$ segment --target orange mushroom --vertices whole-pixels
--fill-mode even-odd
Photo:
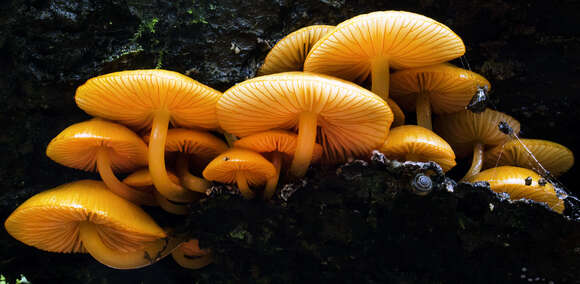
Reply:
[[[417,125],[424,127],[432,130],[431,113],[438,114],[448,114],[458,112],[464,109],[469,103],[476,91],[480,88],[490,89],[491,85],[484,77],[478,74],[446,63],[403,70],[395,72],[391,77],[390,88],[390,94],[406,111],[416,111],[417,119]]]
[[[430,130],[420,126],[410,125],[405,125],[391,129],[390,133],[384,143],[380,150],[383,153],[389,158],[401,161],[415,161],[424,162],[433,161],[439,164],[445,172],[456,166],[455,155],[451,147],[447,142]]]
[[[362,83],[370,76],[372,85],[372,92],[385,99],[389,98],[389,68],[402,69],[417,67],[441,63],[459,57],[465,53],[465,47],[461,39],[448,27],[434,20],[424,16],[404,11],[381,11],[357,16],[339,24],[336,28],[318,41],[312,48],[306,59],[304,66],[304,71],[327,74],[351,81]],[[398,120],[392,125],[396,126],[404,124],[404,120]],[[389,105],[394,109],[394,101],[388,101]]]
[[[334,26],[324,25],[312,25],[300,29],[289,34],[279,41],[276,44],[267,55],[262,66],[258,71],[258,76],[291,71],[302,71],[305,59],[311,48],[317,41],[334,28]]]
[[[457,157],[465,157],[473,153],[471,167],[463,178],[463,180],[480,172],[483,164],[483,152],[485,146],[495,146],[507,142],[510,138],[498,129],[499,122],[506,122],[514,131],[514,133],[519,133],[520,127],[519,121],[506,114],[488,109],[481,113],[476,113],[466,110],[453,114],[445,115],[437,117],[434,124],[437,133],[447,141],[452,147]]]
[[[157,261],[171,252],[180,242],[175,238],[167,238],[167,234],[157,225],[153,219],[139,207],[116,195],[107,189],[103,182],[88,180],[83,180],[64,185],[36,194],[18,207],[6,220],[5,227],[8,233],[18,240],[28,245],[50,252],[72,253],[87,252],[100,262],[111,267],[121,269],[137,268],[149,265]]]
[[[539,180],[543,178],[532,170],[522,168],[509,166],[503,166],[486,170],[479,173],[466,179],[467,182],[474,182],[485,181],[489,182],[491,188],[494,192],[501,193],[505,193],[509,194],[511,200],[529,199],[546,204],[549,208],[558,213],[562,214],[565,208],[564,201],[559,198],[552,184],[548,182],[544,184]]]
[[[203,172],[203,176],[209,180],[225,183],[236,183],[242,194],[246,199],[250,199],[254,197],[254,192],[250,189],[249,185],[261,185],[265,184],[267,180],[273,178],[276,171],[273,165],[259,154],[245,149],[233,148],[221,154],[209,163]]]
[[[75,99],[78,106],[90,115],[114,120],[138,130],[151,128],[151,139],[149,145],[149,167],[155,186],[159,192],[174,201],[187,202],[188,197],[183,199],[185,189],[181,185],[173,183],[168,177],[164,160],[165,144],[168,128],[170,121],[175,127],[214,129],[218,127],[215,112],[215,105],[221,93],[190,78],[176,72],[161,70],[133,70],[106,74],[89,80],[77,89]]]
[[[155,205],[156,203],[152,194],[134,189],[119,181],[113,172],[128,172],[147,165],[147,146],[134,132],[121,125],[100,119],[94,119],[72,125],[64,130],[49,143],[46,150],[46,155],[57,163],[70,167],[87,171],[98,171],[102,179],[110,190],[116,194],[136,204]]]
[[[244,137],[234,143],[235,147],[247,149],[267,155],[267,156],[274,166],[276,170],[275,176],[267,181],[266,187],[264,191],[264,199],[270,199],[275,192],[284,160],[288,160],[294,155],[297,145],[297,135],[294,133],[282,130],[272,130]],[[314,163],[319,160],[322,154],[322,148],[319,144],[315,144],[312,161]]]
[[[556,176],[561,175],[572,167],[574,163],[574,157],[572,151],[563,145],[550,141],[535,139],[514,139],[504,144],[501,144],[489,150],[484,153],[484,168],[490,168],[496,166],[501,166],[506,165],[523,167],[537,170],[538,165],[531,157],[523,145],[527,148],[538,162],[547,170]]]
[[[210,249],[201,249],[199,246],[199,242],[197,239],[193,239],[186,242],[182,243],[177,249],[172,252],[172,256],[175,261],[181,266],[185,268],[192,269],[199,269],[205,267],[213,262],[213,257]]]
[[[291,174],[298,177],[304,176],[310,164],[317,135],[327,160],[346,160],[346,157],[366,156],[384,141],[393,118],[391,110],[383,100],[371,92],[352,83],[324,75],[299,72],[287,72],[257,77],[238,84],[226,91],[218,102],[216,110],[221,127],[227,131],[241,137],[273,129],[298,129],[298,142],[290,170]]]

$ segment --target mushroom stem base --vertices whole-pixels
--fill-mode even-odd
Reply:
[[[464,181],[473,176],[477,174],[481,171],[483,163],[483,151],[484,145],[481,143],[476,143],[474,146],[472,163],[470,168],[466,174],[460,181]]]
[[[305,174],[311,162],[317,134],[317,114],[310,112],[302,112],[299,117],[298,136],[297,145],[292,163],[290,169],[290,174],[296,177],[303,177]]]

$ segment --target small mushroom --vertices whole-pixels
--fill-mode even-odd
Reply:
[[[456,166],[455,155],[451,147],[446,141],[430,130],[420,126],[410,125],[404,125],[392,129],[380,150],[384,154],[391,159],[395,159],[401,161],[415,161],[424,162],[433,161],[439,164],[445,172]]]
[[[96,118],[69,126],[53,139],[46,148],[46,155],[57,163],[70,167],[87,171],[98,171],[102,179],[110,190],[116,194],[136,204],[151,205],[156,205],[153,195],[146,192],[133,189],[117,179],[114,172],[128,172],[147,165],[147,146],[138,135],[122,125]]]
[[[223,183],[236,183],[242,194],[246,199],[252,199],[255,193],[250,189],[249,185],[263,185],[277,173],[273,165],[259,154],[249,150],[233,148],[218,156],[207,165],[202,174],[206,179]]]
[[[337,27],[322,38],[313,46],[305,61],[304,71],[327,74],[351,81],[362,83],[370,76],[372,85],[372,92],[384,99],[389,98],[389,69],[403,69],[431,65],[448,61],[465,54],[465,47],[461,39],[448,27],[430,18],[417,14],[401,11],[381,11],[357,16],[341,23]],[[393,126],[405,124],[397,116]],[[389,101],[389,105],[392,109],[394,101]]]
[[[556,176],[558,176],[569,170],[574,165],[574,157],[572,151],[563,145],[550,141],[535,139],[522,139],[518,140],[514,139],[504,144],[501,144],[489,150],[484,153],[484,168],[488,168],[505,165],[522,167],[539,170],[536,162],[529,155],[523,145],[531,152],[536,160],[547,170]]]
[[[331,160],[344,160],[348,157],[365,156],[384,141],[393,118],[391,110],[381,98],[365,89],[350,82],[324,75],[299,72],[287,72],[258,77],[239,83],[225,92],[218,102],[216,110],[221,127],[226,131],[241,137],[273,129],[298,129],[297,147],[289,172],[296,177],[302,177],[306,172],[313,156],[313,151],[317,138],[322,146],[325,158]]]
[[[466,179],[467,182],[474,182],[485,181],[489,182],[491,188],[494,192],[501,193],[505,193],[509,194],[511,200],[528,199],[544,203],[551,209],[556,212],[562,214],[565,208],[564,201],[559,198],[552,184],[546,183],[542,186],[539,181],[544,178],[531,170],[517,167],[507,166],[488,169]],[[529,178],[531,178],[531,181],[528,185]]]
[[[267,55],[263,64],[258,71],[258,76],[291,71],[302,71],[305,59],[311,48],[316,42],[334,28],[334,26],[324,25],[312,25],[297,30],[289,34],[276,43],[276,44]]]
[[[186,242],[182,243],[177,249],[172,252],[172,256],[175,261],[181,266],[185,268],[192,269],[199,269],[205,267],[213,262],[213,257],[210,249],[201,249],[199,246],[199,242],[197,239],[193,239]]]
[[[159,192],[175,201],[186,202],[189,197],[182,198],[184,189],[181,185],[173,183],[168,177],[165,165],[165,144],[169,123],[177,127],[191,128],[214,129],[218,127],[215,112],[215,105],[221,93],[186,76],[175,72],[163,70],[133,70],[112,73],[96,77],[89,80],[77,89],[75,99],[78,106],[90,115],[110,119],[139,130],[151,128],[151,137],[148,156],[150,170],[155,186]]]
[[[83,180],[62,185],[35,195],[19,206],[7,219],[5,223],[6,231],[16,239],[28,245],[50,252],[71,253],[87,252],[100,262],[110,267],[121,269],[138,268],[152,264],[168,254],[180,243],[174,238],[167,238],[167,234],[157,225],[153,219],[139,207],[116,195],[107,189],[103,182],[88,180]]]
[[[446,63],[435,65],[402,70],[394,73],[391,77],[390,95],[407,111],[416,111],[417,119],[417,125],[424,127],[432,130],[431,113],[438,114],[448,114],[458,112],[465,109],[475,93],[480,88],[490,89],[490,83],[482,76],[478,74]]]
[[[282,130],[272,130],[247,136],[239,140],[234,143],[235,147],[252,150],[252,151],[268,155],[267,156],[274,166],[276,170],[276,174],[273,178],[268,180],[264,192],[264,198],[267,200],[271,198],[274,194],[277,186],[282,166],[285,160],[290,160],[294,154],[297,146],[297,135],[294,133]],[[319,160],[322,154],[322,148],[319,144],[315,144],[312,161],[314,163]]]
[[[485,146],[495,146],[508,141],[510,137],[498,129],[498,124],[503,121],[507,123],[515,133],[519,133],[520,127],[519,121],[506,114],[488,109],[481,113],[476,113],[466,110],[456,113],[437,117],[434,124],[436,132],[448,142],[452,147],[457,157],[461,158],[466,157],[471,153],[473,154],[471,166],[462,181],[480,172],[483,164],[483,152]]]

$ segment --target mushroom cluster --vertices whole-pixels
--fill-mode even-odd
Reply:
[[[98,171],[102,181],[79,181],[40,193],[22,204],[5,222],[6,230],[18,240],[41,249],[57,252],[87,252],[103,264],[117,268],[135,268],[150,264],[171,253],[178,264],[195,270],[212,262],[211,250],[200,249],[198,240],[180,237],[163,230],[137,205],[158,206],[173,214],[188,214],[187,204],[202,199],[212,182],[235,184],[244,199],[259,197],[266,200],[274,197],[280,180],[302,178],[313,163],[338,164],[354,158],[367,158],[376,148],[389,158],[404,161],[437,162],[446,173],[456,165],[456,158],[473,154],[472,164],[463,181],[488,181],[494,191],[507,193],[514,199],[526,198],[547,204],[552,210],[561,213],[564,207],[553,186],[543,181],[539,174],[513,166],[533,168],[539,163],[530,163],[530,156],[555,174],[561,174],[573,165],[572,152],[563,146],[549,141],[513,139],[519,131],[519,123],[508,115],[488,109],[477,114],[465,109],[475,93],[490,90],[491,85],[482,75],[445,63],[464,54],[465,47],[461,39],[448,27],[432,19],[414,13],[398,11],[382,11],[357,16],[335,26],[322,25],[305,27],[280,40],[267,56],[256,77],[239,83],[222,93],[179,73],[163,70],[137,70],[117,72],[92,78],[76,90],[75,100],[78,106],[96,118],[69,126],[49,143],[46,154],[59,164],[87,171]],[[416,112],[418,125],[406,125],[403,110]],[[502,122],[512,131],[508,135],[497,127]],[[114,173],[131,173],[121,182]],[[481,169],[504,165],[480,173]]]

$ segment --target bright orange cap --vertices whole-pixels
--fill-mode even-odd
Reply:
[[[389,62],[388,66],[395,69],[404,69],[441,63],[459,57],[465,53],[465,47],[461,39],[448,27],[432,19],[418,14],[401,11],[381,11],[357,16],[343,22],[316,43],[308,55],[304,67],[304,71],[333,75],[347,80],[361,83],[365,81],[371,72],[373,59],[383,58]]]
[[[89,171],[95,171],[97,164],[97,155],[100,149],[107,149],[109,154],[112,168],[115,172],[125,172],[132,171],[138,168],[147,166],[147,146],[139,136],[124,126],[101,119],[96,118],[83,122],[74,124],[68,127],[52,140],[49,144],[46,151],[46,155],[57,163],[73,168]]]
[[[547,183],[541,187],[538,182],[541,176],[531,170],[517,167],[507,166],[503,166],[482,171],[478,174],[467,179],[468,182],[472,182],[485,181],[489,182],[492,190],[498,193],[504,192],[510,195],[510,200],[529,199],[545,203],[554,211],[562,214],[565,208],[563,200],[558,197],[552,184]],[[531,184],[526,186],[526,179],[531,178]]]
[[[475,93],[478,87],[486,87],[489,91],[491,84],[484,77],[474,72],[459,68],[447,63],[402,70],[396,72],[391,75],[390,96],[398,102],[401,107],[407,111],[415,111],[418,94],[422,93],[428,96],[432,112],[436,114],[445,114],[457,112],[465,109],[468,104]]]
[[[273,177],[275,174],[275,170],[273,165],[259,154],[249,150],[233,148],[218,156],[207,165],[203,172],[203,176],[209,180],[225,183],[234,183],[242,175],[249,185],[261,185],[265,183],[267,179]]]
[[[557,176],[562,174],[570,169],[574,163],[574,157],[572,151],[563,145],[550,141],[535,139],[519,139],[527,147],[546,170]],[[506,165],[523,167],[537,170],[538,166],[530,157],[518,140],[512,140],[502,145],[499,145],[489,150],[484,153],[484,167],[487,168],[498,166]]]
[[[150,127],[156,112],[161,111],[169,113],[171,122],[177,127],[198,127],[206,129],[213,129],[218,127],[215,115],[215,105],[222,93],[177,72],[155,69],[157,70],[135,70],[118,72],[102,75],[91,79],[77,89],[75,99],[78,106],[90,115],[101,117],[116,121],[136,129],[145,129]]]
[[[433,132],[423,127],[412,125],[406,125],[391,129],[390,133],[380,151],[390,158],[402,161],[418,161],[422,162],[433,161],[437,163],[446,171],[452,168],[456,165],[455,159],[455,155],[449,144],[444,140]]]
[[[324,25],[312,25],[300,29],[289,34],[278,42],[270,51],[265,58],[264,63],[258,71],[258,75],[264,75],[292,71],[302,71],[305,59],[311,48],[316,42],[334,28],[334,26]]]
[[[158,246],[156,241],[167,236],[150,216],[137,206],[119,197],[108,190],[102,182],[87,180],[83,180],[64,185],[36,194],[21,205],[9,216],[5,223],[5,227],[9,234],[23,243],[44,250],[54,252],[88,252],[98,260],[106,265],[117,268],[134,268],[150,264],[152,260],[146,258],[144,249],[148,250]],[[162,246],[152,256],[162,251]]]
[[[352,83],[324,75],[298,72],[287,72],[258,77],[242,82],[227,90],[218,102],[217,109],[218,118],[222,128],[228,132],[242,137],[273,129],[298,129],[301,121],[314,131],[314,138],[318,127],[318,141],[322,144],[325,155],[332,160],[341,160],[351,156],[364,156],[384,142],[394,116],[385,101],[371,92]],[[301,120],[305,116],[309,119]]]

